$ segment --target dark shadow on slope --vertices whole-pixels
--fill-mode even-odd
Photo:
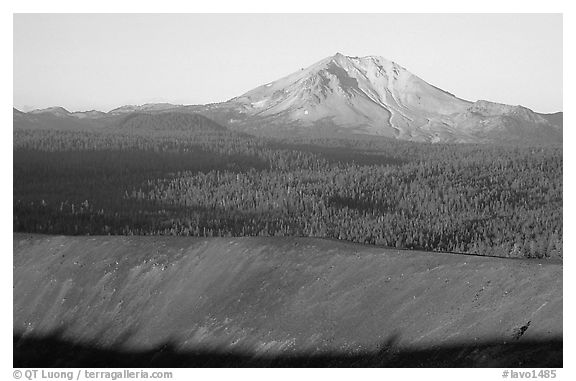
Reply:
[[[501,342],[477,342],[417,349],[397,347],[393,341],[382,344],[378,351],[353,352],[309,353],[288,353],[280,355],[255,354],[238,350],[216,350],[212,349],[180,350],[170,342],[147,351],[134,351],[123,349],[119,346],[112,348],[101,348],[93,345],[76,343],[62,338],[59,332],[45,337],[24,337],[14,333],[14,348],[13,367],[125,367],[136,368],[159,367],[301,367],[513,367],[540,367],[553,368],[562,367],[563,343],[561,339],[543,341],[515,340],[507,343]]]
[[[333,147],[324,145],[320,142],[316,143],[312,142],[283,140],[279,138],[278,142],[273,140],[269,142],[270,147],[278,149],[287,149],[315,154],[330,163],[349,164],[363,165],[367,166],[374,165],[380,165],[399,166],[410,162],[407,160],[392,156],[384,151],[373,150],[364,148],[360,145],[359,141],[335,141],[342,143]],[[357,143],[358,147],[353,146]],[[324,143],[328,144],[329,140]]]

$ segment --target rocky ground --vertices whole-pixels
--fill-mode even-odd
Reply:
[[[81,236],[73,237],[14,234],[14,281],[13,302],[15,366],[111,366],[115,364],[138,366],[557,366],[562,366],[562,263],[395,250],[311,238],[214,238]]]

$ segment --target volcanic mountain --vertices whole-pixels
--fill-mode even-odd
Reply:
[[[79,122],[80,117],[91,126],[100,119],[106,126],[113,126],[132,113],[162,114],[167,113],[199,113],[233,130],[262,135],[369,135],[374,135],[410,141],[472,143],[509,142],[562,142],[562,113],[550,114],[539,114],[525,107],[500,104],[482,100],[471,102],[457,97],[426,82],[396,63],[378,56],[350,57],[338,53],[314,64],[273,82],[262,85],[244,94],[221,103],[185,106],[164,103],[139,106],[123,106],[102,115],[92,113],[72,113],[57,107],[28,113],[32,120],[20,115],[14,117],[15,128],[25,120],[29,124],[43,125],[41,118],[51,119],[46,123],[53,125],[55,118],[68,120],[68,125]]]
[[[561,118],[538,114],[524,107],[506,105],[485,101],[470,102],[459,98],[426,82],[396,63],[381,57],[348,57],[338,53],[306,68],[275,81],[256,88],[225,103],[208,106],[206,111],[221,122],[250,132],[263,133],[270,132],[307,133],[321,130],[344,133],[377,135],[406,140],[422,141],[481,142],[508,140],[547,140],[562,141],[562,127]],[[227,119],[218,118],[224,109],[232,116]]]
[[[244,107],[247,114],[286,124],[296,122],[300,125],[310,127],[320,123],[342,128],[352,132],[371,134],[410,139],[418,129],[432,129],[438,124],[443,125],[444,116],[464,112],[470,103],[432,86],[423,81],[395,63],[380,57],[355,58],[337,54],[307,68],[276,81],[257,88],[231,101]]]

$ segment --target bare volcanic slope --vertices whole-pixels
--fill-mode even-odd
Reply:
[[[396,63],[379,56],[349,57],[338,53],[278,80],[258,87],[225,103],[204,106],[201,111],[221,123],[254,133],[275,134],[308,134],[320,131],[333,133],[377,135],[413,141],[444,142],[466,142],[479,143],[509,141],[514,142],[557,142],[562,140],[562,117],[550,118],[520,106],[511,106],[486,101],[470,102],[459,98],[426,82]]]
[[[75,343],[69,357],[85,346],[102,349],[113,348],[120,353],[153,352],[149,366],[161,364],[156,350],[170,344],[170,353],[226,353],[226,365],[236,365],[233,354],[242,354],[249,365],[258,360],[304,356],[310,359],[323,354],[338,353],[361,360],[366,353],[376,353],[377,365],[480,366],[561,366],[561,345],[555,349],[530,343],[549,343],[562,337],[562,265],[509,259],[392,250],[317,239],[289,238],[80,237],[45,236],[14,234],[14,301],[15,363],[33,365],[43,360],[21,354],[27,341],[56,334],[61,342]],[[435,362],[403,353],[427,353]],[[202,366],[189,357],[183,366]],[[512,351],[524,342],[531,350]],[[441,349],[460,348],[442,356]],[[68,366],[94,363],[72,361]]]
[[[394,137],[406,133],[411,125],[417,124],[424,125],[432,118],[441,120],[442,116],[464,111],[469,103],[430,85],[413,75],[397,64],[380,57],[347,57],[339,53],[307,68],[276,81],[257,88],[233,100],[239,104],[246,106],[249,114],[272,118],[283,118],[287,121],[297,121],[304,125],[310,126],[319,121],[331,122],[339,126],[347,126],[356,132]]]

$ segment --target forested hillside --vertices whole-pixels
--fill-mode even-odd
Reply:
[[[562,257],[562,145],[517,146],[429,144],[402,142],[376,138],[348,140],[329,139],[269,140],[231,132],[200,116],[163,114],[156,116],[138,115],[124,120],[117,129],[104,132],[84,132],[18,129],[14,131],[14,231],[59,234],[154,234],[208,236],[299,236],[325,237],[400,248],[460,252],[513,257]],[[170,129],[158,126],[176,126]]]

